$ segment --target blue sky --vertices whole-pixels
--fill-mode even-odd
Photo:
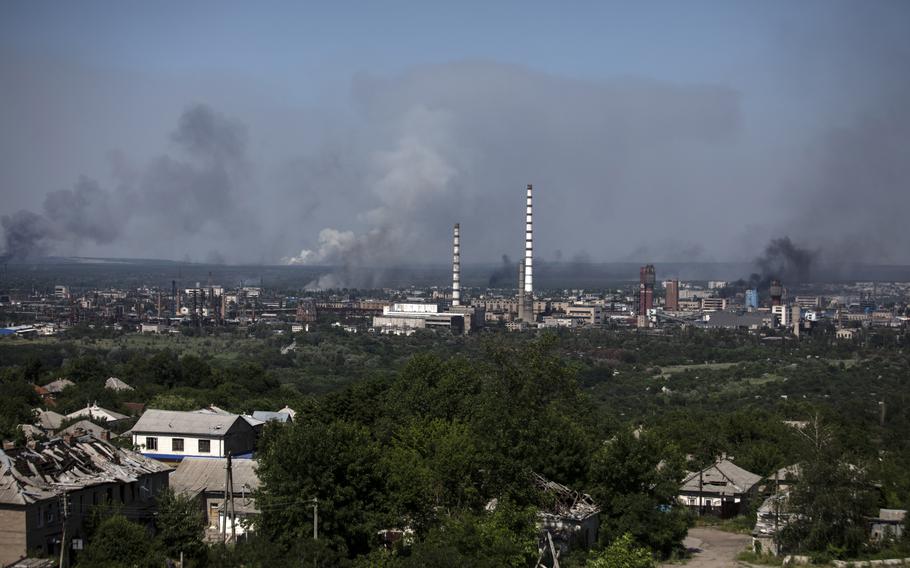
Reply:
[[[855,188],[827,188],[838,135],[877,122],[871,115],[901,113],[910,65],[910,4],[904,1],[802,1],[580,2],[75,2],[7,1],[0,4],[0,96],[0,118],[10,125],[0,136],[0,215],[26,209],[40,213],[46,192],[72,189],[82,175],[135,206],[151,188],[149,168],[161,157],[181,158],[170,137],[189,105],[203,104],[218,117],[243,126],[247,169],[223,195],[258,220],[252,233],[234,234],[215,216],[207,227],[154,246],[124,238],[102,243],[86,236],[47,239],[46,248],[62,253],[191,257],[216,256],[273,263],[319,246],[319,233],[327,227],[366,238],[395,225],[414,223],[416,235],[396,235],[389,247],[406,258],[436,259],[448,238],[418,223],[450,195],[459,215],[487,215],[485,203],[509,203],[500,193],[523,187],[530,172],[552,183],[552,211],[572,209],[568,203],[597,203],[572,230],[552,230],[550,246],[541,245],[541,254],[589,257],[598,260],[664,255],[714,260],[753,258],[752,243],[765,235],[791,233],[811,247],[842,250],[842,217],[811,227],[820,203],[839,202]],[[522,124],[542,118],[530,132],[553,146],[523,172],[518,151],[477,118],[484,112]],[[630,229],[623,211],[635,206],[645,194],[655,229],[632,242],[582,229],[606,219],[621,235]],[[882,160],[901,160],[902,122],[873,139],[856,171],[883,171]],[[486,261],[514,249],[507,230],[490,232],[480,222]],[[893,178],[869,180],[875,208],[901,202]],[[583,158],[592,143],[630,154],[611,169],[600,171],[598,157]],[[398,191],[415,208],[391,215],[392,193],[381,180],[402,180],[419,188]],[[669,199],[689,218],[714,206],[717,219],[698,227],[664,210]],[[497,76],[541,94],[516,108]],[[440,189],[419,190],[438,182],[420,179],[434,163],[451,174]],[[155,226],[156,220],[125,212],[125,225]],[[657,140],[678,140],[679,146],[648,153]],[[417,165],[409,172],[381,170],[387,163]],[[215,249],[234,238],[230,255]],[[436,91],[445,84],[458,96]],[[606,177],[606,189],[590,189]],[[598,116],[603,128],[583,118]],[[874,242],[895,240],[884,232]],[[866,250],[851,237],[849,247]],[[870,232],[860,223],[857,236]]]

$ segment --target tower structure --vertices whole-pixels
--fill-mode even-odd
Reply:
[[[770,281],[770,290],[771,306],[778,306],[782,305],[782,297],[783,289],[780,280],[775,279]]]
[[[679,279],[672,279],[666,282],[666,292],[665,309],[668,311],[677,311],[679,308]]]
[[[653,307],[653,298],[655,278],[655,267],[649,264],[640,268],[639,302],[638,323],[638,327],[649,327],[648,313]]]
[[[526,217],[525,240],[525,250],[519,298],[519,319],[523,321],[534,321],[533,306],[533,186],[528,183],[526,191]]]
[[[455,222],[453,232],[453,256],[452,279],[452,306],[460,306],[460,300],[460,224]]]

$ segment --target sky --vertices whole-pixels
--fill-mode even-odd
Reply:
[[[232,263],[361,265],[448,261],[452,223],[462,223],[463,262],[494,262],[522,254],[524,186],[535,185],[535,252],[543,261],[747,261],[761,256],[768,242],[785,237],[823,261],[910,264],[910,240],[904,226],[910,194],[910,2],[898,1],[536,2],[65,2],[8,0],[0,6],[0,254],[17,258],[49,255],[152,258]]]

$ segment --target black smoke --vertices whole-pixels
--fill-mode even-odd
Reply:
[[[801,247],[793,243],[789,236],[773,239],[766,245],[763,253],[755,259],[755,264],[761,272],[750,275],[750,283],[760,287],[767,284],[774,278],[790,284],[796,284],[809,281],[811,277],[811,272],[817,261],[818,252]]]
[[[512,288],[518,286],[518,281],[517,264],[512,262],[508,255],[503,254],[501,258],[501,264],[491,274],[488,280],[488,288]]]

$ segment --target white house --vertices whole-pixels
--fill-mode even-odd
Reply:
[[[173,461],[179,461],[188,456],[207,457],[225,457],[228,453],[236,457],[249,457],[252,453],[255,441],[255,430],[241,415],[159,410],[150,408],[141,417],[132,429],[133,445],[139,448],[140,453],[158,459]]]

